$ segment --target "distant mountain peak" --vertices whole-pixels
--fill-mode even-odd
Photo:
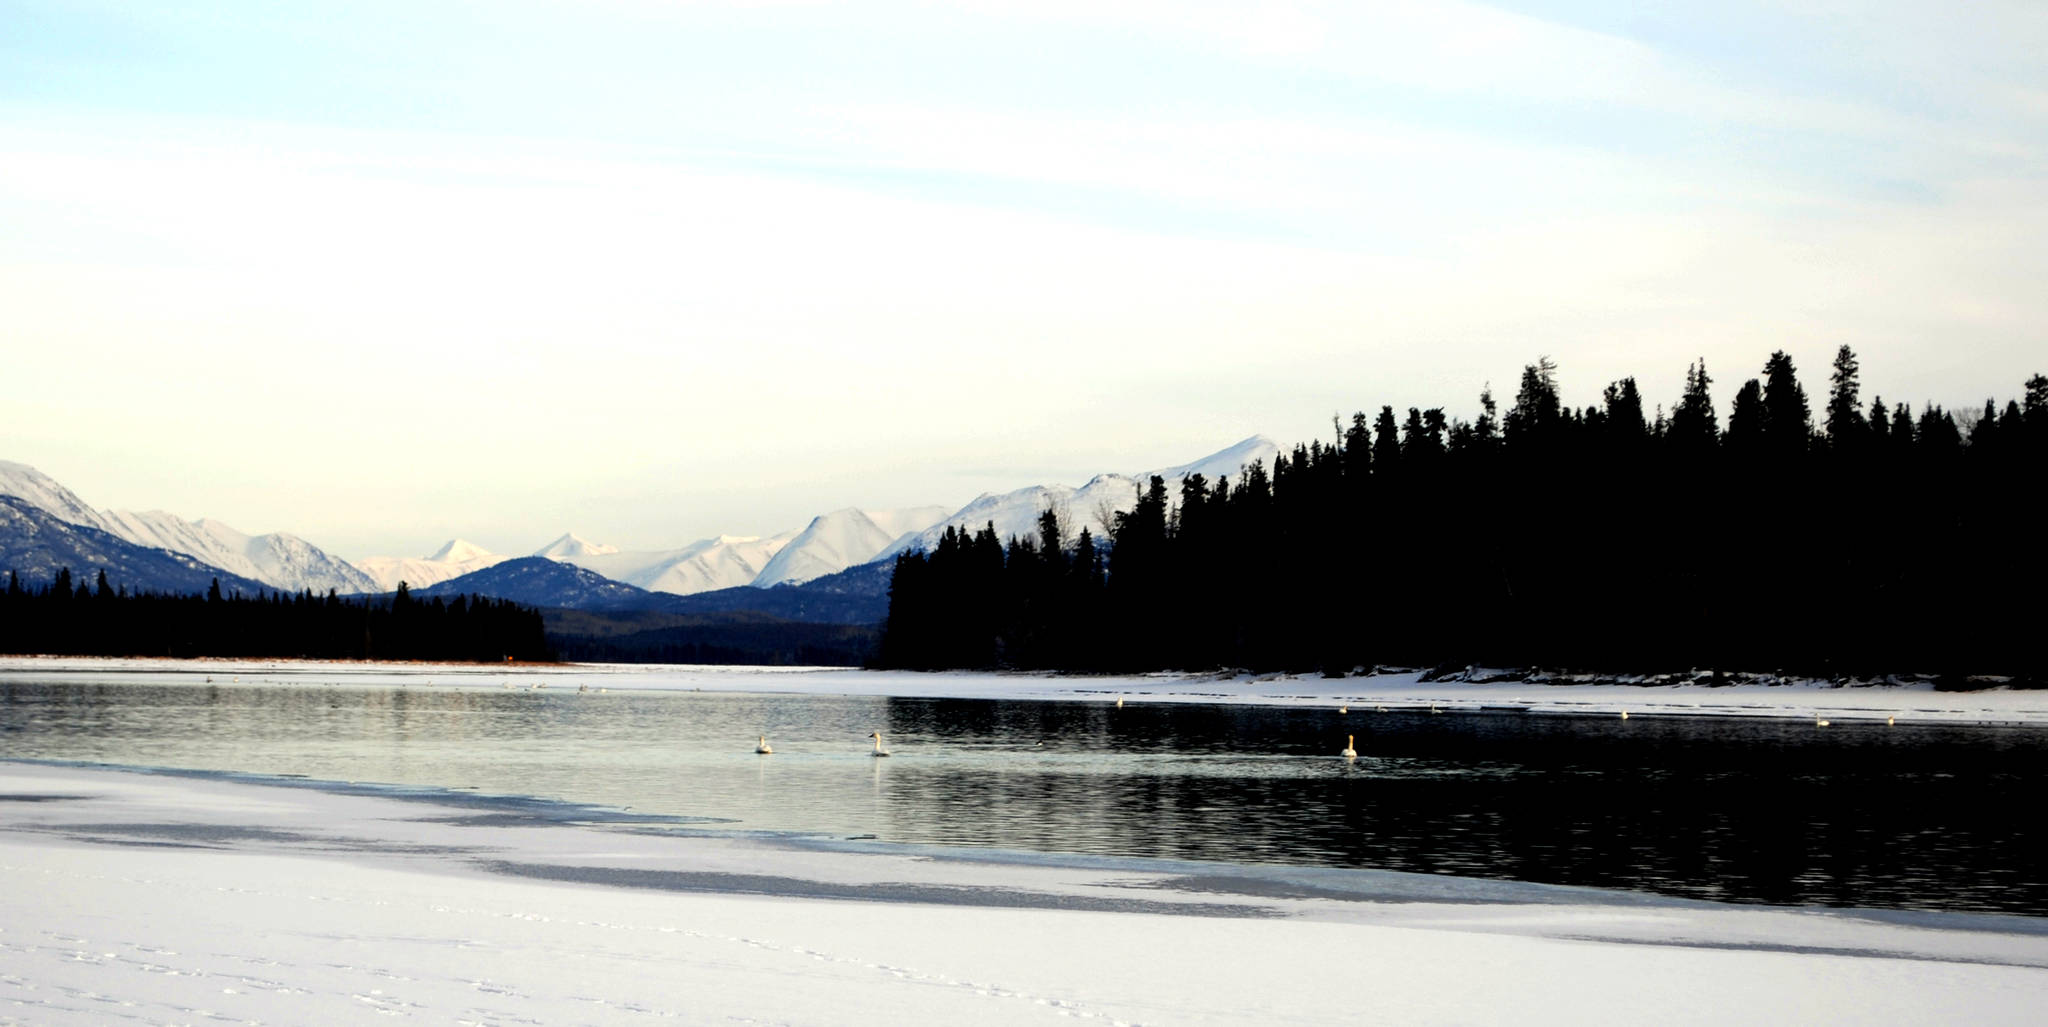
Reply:
[[[1199,473],[1213,483],[1218,478],[1235,478],[1244,467],[1256,462],[1262,462],[1269,466],[1280,451],[1278,444],[1262,434],[1255,434],[1213,454],[1189,463],[1144,473],[1138,476],[1140,481],[1156,475],[1170,482]]]
[[[533,556],[559,560],[570,557],[605,555],[619,552],[618,547],[604,544],[593,543],[571,532],[566,533],[535,552]]]
[[[427,558],[383,557],[373,556],[356,562],[355,567],[369,577],[381,591],[391,591],[402,581],[415,590],[491,566],[510,559],[460,537],[449,541]]]
[[[771,559],[752,583],[758,587],[802,583],[869,562],[900,537],[924,529],[946,517],[947,511],[943,506],[871,511],[848,506],[816,517]]]
[[[497,555],[487,548],[461,538],[455,538],[450,540],[432,554],[425,558],[430,561],[460,563]]]

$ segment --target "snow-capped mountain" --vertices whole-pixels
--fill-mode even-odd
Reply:
[[[618,553],[619,549],[614,546],[590,542],[572,533],[566,533],[530,555],[534,556],[559,560],[575,557],[605,555]]]
[[[457,537],[447,542],[433,554],[424,558],[377,556],[357,561],[354,566],[375,582],[375,588],[364,591],[394,591],[400,582],[405,582],[409,589],[423,588],[486,568],[511,558]]]
[[[0,461],[0,495],[14,496],[65,522],[93,527],[105,531],[114,532],[113,525],[102,514],[85,503],[67,488],[30,465],[9,461]]]
[[[769,562],[797,533],[790,532],[768,537],[723,535],[702,540],[676,550],[648,551],[618,551],[588,555],[569,555],[557,559],[647,590],[683,595],[751,584]]]
[[[931,549],[948,523],[972,531],[993,520],[1000,538],[1035,535],[1040,514],[1048,508],[1059,510],[1069,536],[1086,527],[1100,538],[1108,532],[1107,518],[1134,508],[1142,484],[1154,473],[1172,482],[1195,472],[1210,478],[1236,475],[1247,463],[1272,460],[1279,448],[1264,436],[1253,436],[1217,453],[1186,464],[1135,475],[1102,474],[1081,487],[1035,486],[999,495],[984,495],[948,517],[945,507],[933,506],[886,510],[841,509],[815,517],[803,530],[772,536],[717,536],[676,550],[622,551],[566,534],[536,553],[651,591],[690,595],[747,585],[763,588],[806,582],[892,556],[910,547]]]
[[[991,523],[1000,539],[1036,537],[1040,515],[1049,508],[1058,512],[1069,541],[1085,527],[1098,539],[1107,535],[1114,515],[1134,509],[1141,489],[1155,474],[1172,484],[1196,472],[1212,481],[1220,477],[1235,477],[1242,468],[1256,461],[1270,464],[1279,451],[1277,444],[1257,434],[1219,452],[1190,463],[1133,475],[1101,474],[1079,488],[1057,485],[1032,486],[1006,493],[982,495],[952,515],[916,533],[899,538],[875,557],[882,560],[911,549],[929,550],[936,546],[947,526],[972,533]]]
[[[112,587],[134,591],[191,594],[205,592],[216,579],[224,590],[253,594],[268,587],[266,583],[234,575],[183,553],[139,545],[97,527],[67,520],[24,498],[13,495],[0,495],[0,572],[14,571],[24,587],[34,589],[48,586],[58,568],[70,568],[75,582],[92,585],[99,571],[105,571]]]
[[[186,554],[236,574],[291,591],[309,590],[320,594],[334,589],[346,595],[376,590],[372,579],[354,566],[328,554],[295,535],[280,533],[251,536],[213,519],[188,521],[164,511],[104,511],[114,534],[134,543]]]
[[[800,583],[870,562],[903,535],[924,530],[946,518],[947,507],[929,506],[894,510],[870,511],[850,507],[818,516],[773,557],[750,584],[759,587]]]
[[[1044,485],[982,496],[952,514],[937,506],[888,510],[840,509],[814,518],[804,529],[765,537],[720,535],[673,550],[623,551],[567,533],[537,551],[533,556],[565,563],[647,591],[691,595],[750,586],[798,585],[884,560],[908,548],[931,549],[947,525],[973,531],[992,521],[1000,538],[1034,536],[1041,512],[1058,509],[1070,539],[1084,526],[1100,537],[1115,514],[1132,509],[1145,480],[1154,473],[1172,482],[1194,472],[1212,478],[1232,476],[1252,461],[1272,461],[1279,448],[1264,436],[1255,436],[1189,464],[1135,475],[1104,474],[1078,488]],[[293,591],[389,592],[402,581],[417,591],[514,559],[457,537],[426,558],[370,557],[350,565],[285,532],[253,537],[212,519],[188,521],[166,512],[97,511],[60,484],[27,465],[0,460],[0,492],[65,523],[104,531],[131,545],[169,550],[246,580]]]
[[[1265,464],[1269,471],[1280,450],[1279,446],[1264,435],[1254,435],[1218,452],[1190,463],[1143,473],[1133,476],[1137,482],[1143,483],[1156,474],[1170,484],[1194,474],[1202,474],[1212,485],[1217,479],[1227,477],[1234,481],[1245,467],[1255,462]]]
[[[28,465],[0,460],[0,494],[15,496],[67,523],[100,529],[137,546],[169,550],[273,588],[322,592],[332,589],[352,593],[370,590],[371,581],[351,565],[319,549],[300,537],[284,533],[251,536],[215,520],[188,521],[163,511],[131,512],[93,509],[59,483]]]

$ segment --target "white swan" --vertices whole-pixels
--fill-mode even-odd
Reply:
[[[764,735],[758,737],[757,747],[755,751],[758,754],[773,754],[773,749],[766,741]]]
[[[1830,721],[1824,718],[1816,717],[1815,723],[1817,727],[1823,727],[1830,726]]]
[[[882,738],[879,732],[873,732],[870,736],[874,741],[874,750],[871,755],[875,757],[887,757],[891,755],[889,751],[883,748]]]
[[[1115,706],[1120,709],[1124,707],[1124,698],[1120,695],[1116,701]]]
[[[1628,710],[1624,709],[1620,711],[1620,718],[1624,720],[1629,719],[1629,714]]]
[[[1888,716],[1886,722],[1887,726],[1890,727],[1895,725],[1895,716]]]
[[[1340,756],[1347,759],[1355,759],[1358,755],[1354,746],[1355,740],[1355,736],[1347,735],[1347,746],[1341,751]]]
[[[1349,711],[1348,704],[1340,705],[1338,712],[1341,714],[1348,714]]]

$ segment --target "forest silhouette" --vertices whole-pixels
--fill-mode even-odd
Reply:
[[[1536,667],[1622,673],[1737,670],[1837,677],[1916,673],[2044,678],[2039,483],[2048,447],[2048,376],[2028,378],[2023,398],[1964,412],[1860,400],[1860,364],[1847,345],[1835,357],[1818,423],[1789,355],[1779,352],[1737,390],[1722,428],[1703,360],[1689,366],[1683,394],[1669,412],[1648,409],[1633,377],[1611,383],[1599,404],[1576,410],[1561,403],[1555,366],[1545,358],[1527,367],[1504,415],[1488,391],[1476,420],[1449,419],[1441,408],[1356,414],[1327,441],[1311,441],[1228,480],[1151,478],[1131,511],[1113,516],[1108,540],[1070,531],[1066,513],[1047,509],[1031,539],[948,529],[932,551],[899,555],[876,664],[899,669],[1006,668],[1082,671],[1235,668],[1340,674],[1362,667]]]
[[[552,660],[539,612],[512,602],[481,597],[415,599],[404,582],[389,599],[364,599],[302,593],[223,594],[217,578],[204,596],[130,591],[115,587],[102,569],[90,586],[61,567],[47,586],[29,587],[11,570],[0,600],[0,652],[68,655],[416,660],[480,662]]]

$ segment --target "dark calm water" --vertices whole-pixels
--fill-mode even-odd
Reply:
[[[52,678],[0,682],[0,755],[480,790],[632,808],[639,812],[713,819],[732,829],[875,837],[884,841],[1096,854],[1413,871],[1625,888],[1716,900],[2048,914],[2048,832],[2041,813],[2048,776],[2048,730],[1843,724],[1824,729],[1802,721],[1398,713],[1260,707],[909,699],[714,693],[526,691],[349,685],[98,684]],[[866,734],[879,728],[895,756],[874,760]],[[751,752],[759,733],[770,736],[775,756]],[[1334,756],[1354,733],[1361,759]]]

